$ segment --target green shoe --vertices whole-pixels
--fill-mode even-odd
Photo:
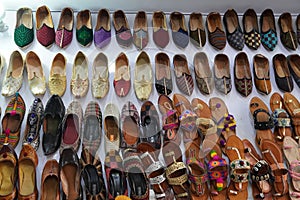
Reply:
[[[81,45],[86,46],[90,45],[93,40],[93,33],[91,19],[91,14],[89,10],[82,10],[84,11],[80,11],[77,15],[77,19],[76,36],[77,40]]]
[[[20,8],[17,12],[17,18],[16,27],[14,31],[14,40],[17,46],[18,46],[21,48],[25,48],[31,44],[32,42],[34,37],[33,24],[32,10],[29,8]]]

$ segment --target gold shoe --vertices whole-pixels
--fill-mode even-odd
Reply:
[[[109,88],[109,78],[108,61],[106,55],[102,53],[99,53],[94,60],[93,65],[93,69],[92,67],[93,72],[92,86],[92,93],[95,98],[101,98],[105,97],[108,92]]]
[[[135,72],[135,76],[134,85],[135,93],[138,99],[142,101],[148,99],[151,93],[152,89],[152,68],[151,66],[149,57],[146,52],[142,51],[138,57],[136,61]]]
[[[79,51],[76,56],[74,62],[72,73],[71,88],[72,94],[76,97],[82,97],[86,95],[88,91],[89,86],[88,73],[88,62],[86,56],[80,51]]]
[[[27,53],[25,61],[25,65],[27,69],[28,79],[29,84],[31,92],[35,95],[40,95],[45,93],[46,89],[46,84],[45,77],[42,66],[41,62],[37,54],[32,51],[31,51]]]
[[[2,89],[2,95],[5,96],[11,96],[13,95],[21,88],[23,80],[24,63],[23,58],[19,51],[15,51],[11,54],[9,64],[6,74],[6,75],[4,78]]]
[[[66,58],[60,53],[58,53],[54,58],[52,62],[49,78],[49,89],[51,94],[53,95],[55,94],[59,96],[63,96],[65,92],[66,88]]]

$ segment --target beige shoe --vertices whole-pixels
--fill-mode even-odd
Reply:
[[[74,96],[77,97],[82,97],[86,95],[88,91],[89,86],[88,71],[88,61],[85,55],[80,51],[79,51],[76,56],[74,61],[72,73],[71,87],[71,91]]]
[[[29,84],[31,92],[35,95],[40,95],[45,93],[46,91],[46,82],[45,77],[42,66],[41,62],[37,54],[32,51],[31,51],[27,53],[25,61],[25,65],[27,69],[28,79]]]
[[[66,88],[66,58],[60,53],[58,53],[54,58],[52,62],[49,78],[49,89],[51,94],[53,95],[55,94],[59,96],[63,96],[65,92]]]
[[[106,55],[102,53],[99,53],[94,60],[93,65],[93,69],[92,67],[93,72],[92,86],[92,93],[95,98],[101,98],[105,97],[109,90],[109,78],[108,61]]]
[[[142,101],[147,100],[149,97],[152,91],[152,69],[149,57],[146,52],[142,51],[138,57],[136,61],[135,72],[135,76],[134,85],[135,93],[138,99]]]
[[[119,111],[116,105],[110,103],[105,107],[104,114],[104,124],[105,142],[105,146],[106,152],[109,152],[113,150],[119,151],[120,141],[120,125],[119,121],[120,115]]]
[[[23,80],[24,63],[23,58],[19,51],[15,51],[11,54],[9,64],[6,74],[6,75],[4,78],[2,89],[2,95],[5,96],[11,96],[13,95],[21,88]]]

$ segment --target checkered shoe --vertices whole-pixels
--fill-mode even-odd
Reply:
[[[272,51],[274,50],[278,42],[278,40],[277,33],[275,31],[270,29],[268,32],[261,33],[261,42],[262,44],[267,50]]]
[[[257,50],[260,45],[260,35],[258,31],[254,30],[250,31],[252,32],[245,33],[244,38],[245,36],[245,43],[248,47],[252,49]]]
[[[234,49],[238,50],[242,50],[244,46],[244,42],[245,42],[243,33],[242,33],[241,29],[236,29],[233,33],[229,34],[228,32],[227,34],[227,38],[228,42]]]

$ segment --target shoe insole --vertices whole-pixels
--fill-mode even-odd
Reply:
[[[146,190],[147,187],[145,178],[143,174],[142,173],[138,173],[136,172],[141,170],[140,169],[133,167],[135,168],[131,168],[128,174],[128,178],[131,188],[134,191],[132,192],[138,196],[142,196],[141,195],[145,194]],[[130,172],[131,171],[133,172]]]
[[[129,145],[132,145],[136,143],[139,137],[139,129],[137,125],[133,120],[131,117],[126,117],[123,124],[123,129],[125,142]]]
[[[22,57],[19,57],[21,56],[15,54],[12,59],[10,65],[12,65],[12,76],[16,78],[22,75],[23,73],[23,61]]]
[[[44,184],[42,194],[42,199],[47,200],[52,200],[56,199],[56,196],[59,191],[59,182],[56,176],[50,176],[46,178],[43,184]]]
[[[105,119],[105,126],[107,130],[107,131],[106,135],[108,139],[112,142],[116,140],[118,138],[119,130],[118,125],[117,125],[114,117],[112,116],[107,116]]]
[[[3,120],[5,122],[1,123],[4,124],[3,128],[4,130],[9,129],[11,133],[15,133],[19,128],[21,118],[19,114],[13,115],[13,116],[9,114],[6,114]],[[6,127],[5,125],[6,123]]]
[[[31,160],[27,159],[22,161],[19,164],[19,193],[24,196],[25,196],[29,195],[33,193],[35,188],[35,183],[36,179],[35,168],[34,164]]]
[[[67,199],[77,199],[79,194],[78,193],[76,190],[76,187],[80,187],[75,185],[81,183],[79,182],[76,183],[77,170],[77,166],[76,166],[73,164],[66,164],[62,169],[64,175],[66,179],[65,182],[66,180],[65,184],[67,185],[67,190],[69,190],[64,192],[67,192],[66,197],[67,195]]]
[[[51,116],[47,115],[46,118],[47,123],[46,132],[48,134],[56,135],[57,134],[57,130],[60,122],[60,120],[58,116],[55,116],[53,119]]]
[[[138,31],[140,29],[147,29],[147,20],[146,16],[143,12],[139,12],[136,17],[134,23],[134,27],[135,31]]]
[[[77,17],[77,28],[80,29],[81,27],[85,25],[87,28],[91,28],[91,19],[90,12],[88,12],[87,10],[85,11],[80,12],[80,13]]]
[[[87,79],[88,73],[87,68],[87,64],[85,59],[83,58],[78,58],[76,62],[74,68],[74,73],[72,78],[74,79],[79,78],[83,80]]]
[[[182,21],[181,16],[175,14],[175,15],[172,16],[172,30],[174,31],[178,31],[181,27],[181,21],[180,23],[181,19]]]
[[[238,18],[235,16],[233,10],[232,13],[231,11],[227,17],[226,22],[227,20],[227,28],[229,33],[233,33],[236,29],[238,26]]]
[[[202,19],[201,19],[199,15],[192,15],[192,17],[190,19],[190,27],[192,28],[189,28],[193,31],[197,30],[198,29],[203,29]]]
[[[58,58],[53,61],[51,70],[50,74],[51,72],[51,75],[56,74],[64,75],[66,74],[65,70],[66,72],[65,67],[65,61],[63,57],[60,58],[62,59],[58,59]]]
[[[62,28],[63,25],[67,30],[71,30],[73,25],[73,13],[68,10],[64,10],[64,14],[65,15],[61,16],[59,26],[57,27]]]
[[[210,33],[211,31],[211,33],[215,31],[216,29],[217,28],[222,29],[222,25],[220,15],[218,14],[214,14],[210,16],[208,20],[208,28]]]
[[[201,78],[207,78],[211,77],[211,73],[208,61],[208,58],[204,55],[206,54],[199,54],[197,55],[196,55],[194,63],[195,63],[195,69],[197,76],[199,76]]]
[[[29,58],[27,62],[27,66],[25,67],[27,67],[28,77],[30,79],[34,78],[34,73],[37,77],[41,77],[40,78],[44,76],[43,70],[41,64],[37,58],[37,57],[35,58]]]
[[[147,63],[145,59],[141,58],[143,59],[140,59],[138,63],[137,62],[136,67],[135,71],[136,69],[135,75],[136,73],[136,77],[135,79],[139,81],[143,80],[147,81],[151,81],[151,74],[152,70],[149,63]]]
[[[96,116],[91,116],[93,115],[89,116],[88,116],[86,120],[87,120],[87,123],[84,130],[84,137],[89,140],[87,141],[92,141],[96,139],[100,136],[99,123],[99,122]]]
[[[166,57],[162,55],[157,57],[156,66],[156,76],[158,80],[160,80],[164,77],[168,79],[172,78],[171,77],[170,68],[168,60],[168,57]]]
[[[113,169],[112,169],[109,175],[110,192],[111,193],[113,197],[124,194],[125,187],[124,189],[123,185],[123,181],[124,177],[122,177],[122,175],[120,171]]]
[[[262,24],[262,32],[267,32],[271,27],[274,28],[273,26],[274,26],[272,22],[273,20],[271,16],[267,15],[265,16],[264,16]]]
[[[154,29],[163,28],[164,26],[164,18],[162,14],[154,14],[153,19],[153,27]]]
[[[14,178],[14,171],[15,171],[13,163],[12,163],[9,161],[3,161],[5,162],[1,162],[0,175],[0,194],[1,196],[5,196],[12,193],[14,188],[14,182],[13,184]]]
[[[285,67],[285,62],[281,60],[277,60],[276,58],[275,63],[275,69],[277,73],[278,76],[282,78],[283,78],[289,75],[288,70],[287,72],[287,67]]]
[[[109,24],[110,22],[109,15],[107,15],[107,12],[101,12],[99,16],[98,14],[97,23],[97,25],[95,29],[96,30],[97,30],[101,27],[102,27],[106,30],[109,30],[110,26]]]
[[[101,65],[97,65],[99,66],[95,66],[94,69],[94,78],[100,78],[104,79],[107,78],[108,73],[108,69],[107,66]]]
[[[227,58],[225,57],[227,56],[222,57],[224,56],[219,56],[218,59],[215,59],[215,75],[217,78],[221,78],[225,77],[229,78],[230,76],[229,62]]]
[[[254,16],[245,16],[245,21],[244,19],[245,23],[244,21],[245,25],[244,25],[245,27],[245,32],[248,33],[254,28],[256,22],[255,21]]]
[[[37,23],[39,29],[43,23],[44,24],[45,24],[50,27],[53,27],[53,24],[51,15],[46,8],[43,7],[43,9],[42,7],[39,13],[39,16],[37,20]],[[41,23],[38,23],[39,22]]]
[[[126,28],[127,26],[126,19],[125,21],[126,16],[123,16],[125,15],[121,12],[117,12],[115,15],[115,23],[114,23],[116,27],[115,27],[117,31],[122,27]]]
[[[77,139],[79,136],[78,130],[79,132],[79,125],[78,118],[74,117],[72,116],[74,115],[70,115],[67,117],[66,124],[66,128],[63,134],[63,139],[64,143],[69,144],[74,144]]]
[[[289,28],[289,24],[287,19],[281,19],[281,24],[282,32],[285,33],[292,30]]]
[[[24,24],[24,26],[30,29],[32,28],[32,13],[28,11],[25,11],[22,15],[21,19],[20,20],[20,24]]]

